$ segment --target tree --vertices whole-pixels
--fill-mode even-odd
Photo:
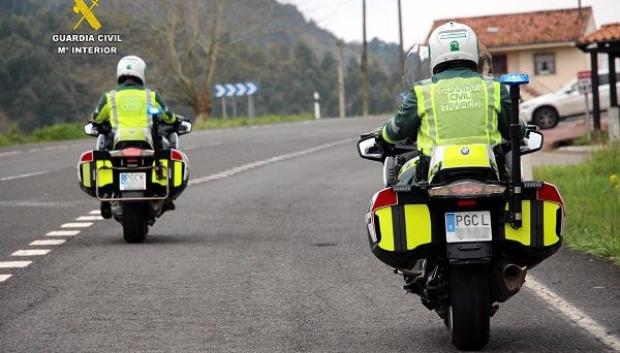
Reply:
[[[193,0],[189,1],[176,0],[170,4],[172,8],[168,11],[163,23],[155,22],[150,24],[150,28],[163,39],[166,56],[169,61],[170,72],[177,84],[176,97],[180,101],[189,105],[194,109],[197,120],[205,120],[211,113],[213,108],[211,88],[219,57],[221,53],[223,33],[222,28],[222,16],[224,9],[224,0],[212,0],[205,2]],[[207,26],[206,34],[203,28],[203,18],[206,18]]]

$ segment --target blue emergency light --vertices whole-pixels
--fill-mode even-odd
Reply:
[[[500,82],[504,84],[513,86],[516,85],[520,85],[529,83],[529,78],[528,74],[524,73],[509,73],[505,74],[500,75]]]

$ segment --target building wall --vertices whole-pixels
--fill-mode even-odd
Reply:
[[[578,71],[589,69],[589,57],[584,53],[575,47],[561,47],[557,48],[526,50],[507,52],[508,72],[524,72],[530,74],[530,86],[541,94],[549,93],[557,90],[576,77]],[[548,54],[554,52],[556,70],[554,74],[540,75],[535,74],[534,56],[537,54]]]

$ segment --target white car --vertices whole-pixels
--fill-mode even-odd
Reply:
[[[571,81],[556,92],[544,95],[527,100],[520,104],[520,115],[521,119],[529,123],[536,124],[542,129],[549,129],[555,127],[561,119],[582,115],[586,112],[585,96],[580,94],[577,85],[577,79]],[[607,110],[609,106],[610,93],[609,76],[608,72],[600,72],[599,73],[600,88],[599,86],[600,100],[600,110]],[[618,91],[620,92],[620,74],[616,73]],[[590,111],[592,109],[592,96],[590,93],[589,100]]]

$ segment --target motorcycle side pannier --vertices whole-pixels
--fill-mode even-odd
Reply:
[[[564,223],[564,210],[563,201],[556,187],[552,184],[536,182],[530,182],[524,184],[522,207],[522,227],[515,229],[508,223],[504,224],[498,237],[497,242],[499,250],[509,255],[513,260],[521,265],[525,265],[531,268],[556,252],[561,245]],[[508,210],[508,203],[505,208]]]
[[[386,264],[395,268],[410,268],[418,259],[427,257],[432,255],[435,249],[432,239],[432,225],[430,209],[421,197],[416,204],[416,198],[405,204],[398,204],[398,194],[389,187],[377,193],[373,198],[366,219],[371,250],[376,257]]]

